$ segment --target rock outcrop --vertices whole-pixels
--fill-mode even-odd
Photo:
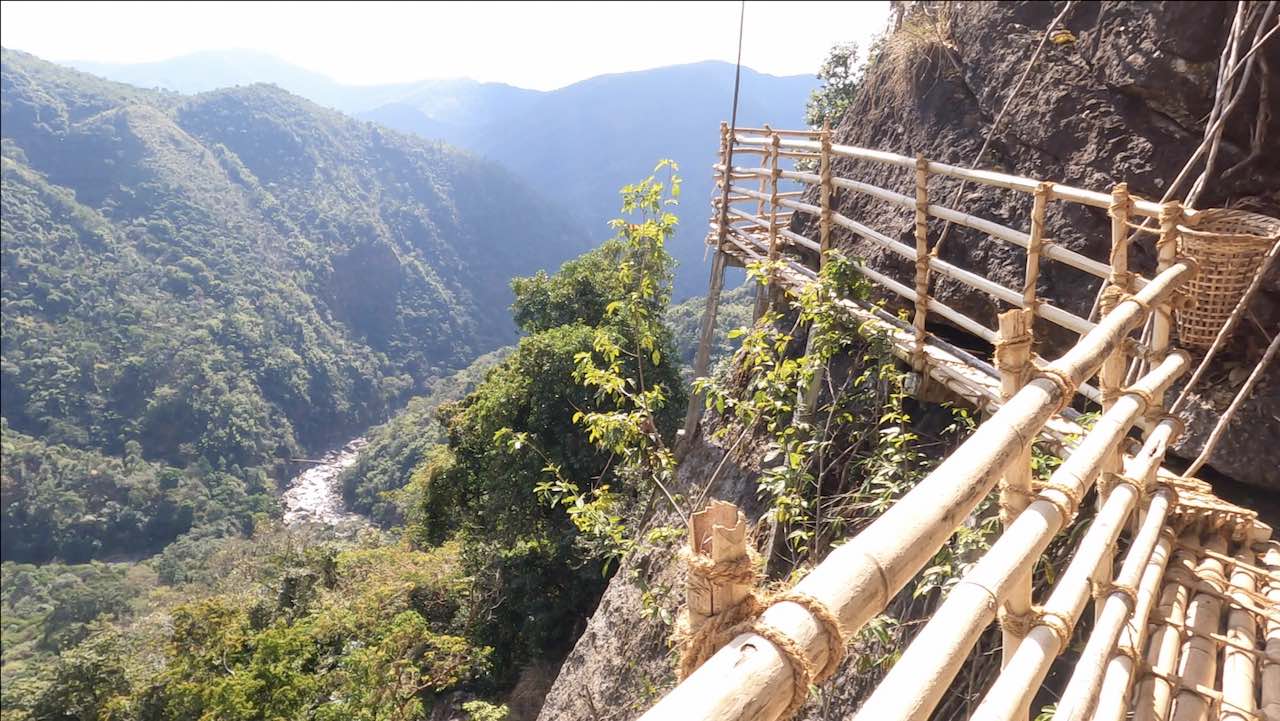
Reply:
[[[1213,106],[1218,64],[1235,8],[1231,3],[1131,2],[1075,3],[1062,22],[1069,32],[1048,43],[1017,96],[1008,102],[1045,30],[1065,4],[1032,2],[986,2],[978,3],[914,3],[905,9],[906,41],[889,38],[868,68],[861,93],[834,132],[834,142],[891,151],[964,166],[972,166],[994,121],[1007,102],[1009,109],[979,166],[1104,191],[1124,181],[1136,195],[1159,200],[1204,137],[1204,121]],[[1227,350],[1197,389],[1183,416],[1190,428],[1174,452],[1187,459],[1197,456],[1210,430],[1240,384],[1280,325],[1280,267],[1274,267]],[[1280,218],[1280,166],[1265,159],[1280,157],[1280,113],[1272,113],[1263,155],[1223,179],[1223,173],[1247,158],[1260,105],[1255,87],[1228,119],[1214,178],[1196,204],[1199,208],[1238,207]],[[1209,464],[1219,473],[1264,488],[1280,487],[1280,370],[1273,369],[1241,408]],[[1024,252],[969,229],[951,226],[939,257],[1019,290],[1023,286]],[[1030,198],[1013,192],[967,186],[955,203],[956,183],[935,178],[930,184],[931,200],[1014,228],[1029,228]],[[1055,243],[1105,261],[1111,240],[1106,211],[1050,202],[1046,233]],[[1042,263],[1038,294],[1079,315],[1090,312],[1101,281],[1055,262]],[[839,212],[914,245],[911,215],[853,192],[837,192]],[[934,284],[935,297],[992,327],[1003,305],[988,296],[944,278]],[[844,159],[833,164],[834,173],[913,194],[913,182],[904,171]],[[910,282],[911,269],[875,246],[838,234],[843,244],[868,263]],[[1073,343],[1072,335],[1040,321],[1038,351],[1051,359]],[[1133,269],[1149,273],[1155,265],[1152,235],[1141,234],[1131,255]],[[1262,50],[1280,68],[1280,39]],[[931,244],[944,233],[942,222],[930,225]],[[1275,77],[1268,77],[1271,98],[1280,97]],[[1186,181],[1174,196],[1180,200],[1191,185]]]

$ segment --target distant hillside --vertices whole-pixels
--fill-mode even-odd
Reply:
[[[428,381],[516,338],[508,313],[510,277],[557,265],[589,245],[579,229],[508,172],[466,154],[328,111],[278,88],[260,85],[187,96],[115,84],[7,50],[3,53],[3,415],[14,430],[46,441],[122,454],[128,441],[139,442],[144,457],[181,464],[199,461],[216,468],[252,467],[325,443],[385,418],[389,408]]]
[[[344,86],[266,55],[242,52],[209,52],[161,62],[136,65],[76,64],[118,80],[188,92],[255,82],[271,82],[310,99],[402,131],[444,141],[481,154],[509,168],[568,211],[595,238],[606,232],[604,223],[617,213],[617,188],[647,174],[657,159],[672,158],[681,165],[686,182],[681,214],[683,225],[670,250],[677,261],[676,300],[704,292],[709,267],[703,261],[703,242],[712,191],[711,163],[715,162],[719,122],[730,117],[735,66],[719,61],[600,76],[549,92],[532,91],[501,84],[454,80],[378,86]],[[779,127],[802,128],[806,98],[819,82],[810,75],[778,77],[743,68],[738,120],[743,126],[770,122]]]

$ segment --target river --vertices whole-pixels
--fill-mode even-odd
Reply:
[[[292,479],[282,497],[284,508],[284,522],[290,526],[311,523],[321,523],[345,530],[354,531],[368,524],[365,518],[346,509],[339,480],[342,471],[354,464],[359,452],[368,442],[362,437],[350,441],[341,447],[327,453]]]

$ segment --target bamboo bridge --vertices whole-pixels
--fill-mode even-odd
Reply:
[[[1074,643],[1082,650],[1051,717],[1056,721],[1186,721],[1208,719],[1280,721],[1280,548],[1255,513],[1217,498],[1208,484],[1164,467],[1165,453],[1183,429],[1164,398],[1171,385],[1193,367],[1188,349],[1207,352],[1193,382],[1230,332],[1280,242],[1280,222],[1236,211],[1192,209],[1133,197],[1121,183],[1107,193],[833,143],[827,132],[722,128],[718,194],[708,241],[715,253],[695,372],[705,376],[724,268],[768,260],[768,291],[814,283],[828,250],[855,238],[904,259],[915,271],[910,283],[861,264],[857,272],[912,311],[904,321],[873,303],[848,298],[842,306],[857,322],[874,324],[890,338],[896,355],[912,366],[919,387],[943,388],[989,413],[968,439],[890,509],[838,548],[657,703],[643,719],[781,719],[801,709],[811,689],[835,672],[853,635],[889,604],[988,495],[997,493],[1004,530],[953,588],[857,713],[858,721],[928,719],[985,629],[999,619],[1003,637],[1003,669],[970,718],[1025,720],[1054,659]],[[1012,289],[930,253],[929,219],[962,226],[1026,251],[1024,284]],[[930,197],[929,181],[938,177],[1029,196],[1030,228],[1016,229],[939,204]],[[1111,220],[1111,251],[1105,263],[1055,243],[1045,224],[1051,202],[1106,210]],[[1036,295],[1041,265],[1062,263],[1104,281],[1096,320]],[[914,245],[836,212],[836,192],[861,194],[914,215]],[[1031,571],[1051,541],[1081,512],[1093,520],[1045,598],[1032,598]],[[1010,307],[991,328],[930,296],[930,276],[943,276]],[[906,193],[832,174],[836,158],[901,169]],[[1036,323],[1054,325],[1079,336],[1067,353],[1049,361],[1031,350]],[[925,321],[945,322],[995,346],[991,362],[934,335]],[[1045,483],[1032,483],[1030,445],[1037,439],[1055,441],[1063,462]],[[1136,230],[1152,234],[1159,261],[1149,278],[1131,271],[1129,257]],[[1101,407],[1101,416],[1086,430],[1071,407],[1080,397]],[[739,587],[706,590],[710,615]],[[691,438],[703,413],[700,400],[693,400],[683,435]],[[1274,342],[1240,393],[1246,395],[1277,348]],[[1094,619],[1087,637],[1075,631],[1091,599]],[[1097,507],[1081,509],[1082,498],[1096,486]],[[689,549],[694,556],[712,553],[698,541]],[[1210,236],[1211,246],[1193,245],[1198,236]],[[716,562],[733,560],[719,547]],[[816,238],[795,231],[815,227]]]

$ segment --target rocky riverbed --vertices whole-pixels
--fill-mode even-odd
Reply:
[[[285,508],[284,520],[287,525],[298,525],[308,523],[322,523],[330,526],[356,528],[364,525],[368,522],[361,516],[346,510],[339,481],[342,471],[351,466],[355,461],[359,452],[368,442],[363,438],[357,438],[322,456],[295,477],[281,498]]]

